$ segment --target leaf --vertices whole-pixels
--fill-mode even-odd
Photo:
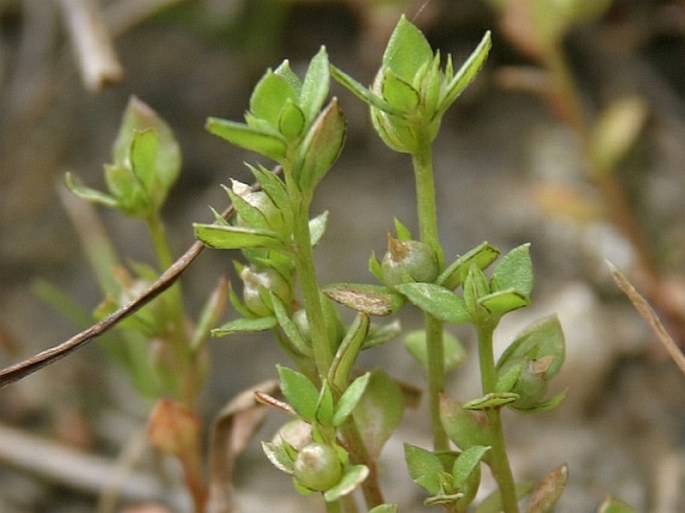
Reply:
[[[66,173],[65,178],[65,182],[68,189],[74,194],[80,198],[90,202],[102,205],[111,208],[117,208],[117,200],[113,197],[107,194],[89,187],[78,184],[71,173]]]
[[[269,294],[274,312],[279,325],[283,331],[294,351],[295,352],[301,355],[311,355],[311,349],[307,344],[300,331],[288,314],[283,303],[277,295],[270,291]]]
[[[368,511],[368,513],[398,513],[398,506],[394,504],[382,504],[380,505],[375,507]]]
[[[323,213],[310,220],[309,223],[310,238],[311,246],[314,247],[319,243],[325,233],[327,227],[327,223],[329,215],[329,211],[324,211]]]
[[[404,451],[405,459],[410,476],[414,482],[423,488],[431,495],[438,495],[441,491],[441,485],[440,476],[445,470],[442,463],[436,454],[430,451],[408,443],[404,443]]]
[[[473,446],[460,454],[457,458],[452,468],[452,474],[454,481],[454,486],[458,489],[470,478],[475,471],[479,469],[480,463],[484,456],[490,449],[490,447],[478,446]]]
[[[304,113],[293,101],[288,100],[281,111],[278,121],[278,131],[288,140],[293,140],[299,137],[303,132],[306,122]]]
[[[400,424],[404,411],[404,397],[398,385],[382,371],[378,370],[372,372],[364,393],[353,412],[353,418],[358,427],[361,436],[367,449],[370,460],[376,460],[380,454],[383,446]]]
[[[131,167],[136,176],[141,182],[146,192],[152,197],[154,193],[153,187],[155,181],[156,167],[157,137],[154,129],[148,129],[141,131],[134,131],[130,152]]]
[[[299,104],[304,109],[307,122],[313,121],[323,106],[329,91],[330,79],[329,63],[326,49],[322,46],[319,51],[310,62],[302,84],[301,92],[299,98]]]
[[[345,387],[349,379],[350,373],[358,356],[369,329],[369,317],[365,314],[359,313],[348,329],[336,352],[334,359],[329,370],[329,374],[330,378],[334,384],[341,389]]]
[[[388,287],[376,285],[345,283],[330,284],[323,289],[323,293],[332,300],[357,311],[368,315],[383,316],[389,315],[393,313],[403,306],[404,302],[403,296],[397,293]]]
[[[493,273],[492,282],[492,292],[501,291],[509,289],[513,289],[523,296],[529,297],[533,287],[533,276],[532,263],[530,257],[530,244],[526,243],[513,249],[503,257],[497,265]]]
[[[562,464],[544,476],[541,480],[536,483],[528,501],[527,513],[548,513],[552,511],[562,494],[568,479],[568,464]]]
[[[530,304],[529,298],[523,295],[515,289],[511,288],[506,290],[500,290],[484,296],[478,300],[478,304],[487,309],[491,314],[500,316],[515,310],[526,307]]]
[[[283,366],[277,365],[280,382],[280,387],[284,397],[298,415],[304,420],[309,423],[315,422],[319,393],[314,385],[305,375],[301,373]]]
[[[301,191],[312,191],[337,159],[342,149],[346,134],[346,121],[335,97],[319,115],[311,126],[304,140],[299,149],[297,160],[293,167],[293,175]]]
[[[297,102],[297,93],[290,83],[282,75],[276,74],[269,69],[256,85],[253,90],[249,104],[249,110],[252,115],[266,121],[274,128],[278,127],[281,112],[288,100]]]
[[[372,324],[367,335],[367,336],[363,342],[362,350],[370,349],[389,341],[397,337],[401,334],[401,329],[399,320],[397,319],[388,324],[378,326]]]
[[[636,513],[636,510],[623,502],[608,496],[603,502],[598,509],[598,513]]]
[[[207,246],[217,249],[235,249],[258,248],[280,248],[283,244],[277,234],[269,230],[228,225],[228,226],[209,224],[205,224],[193,223],[196,238],[202,242]]]
[[[211,335],[214,337],[219,337],[237,333],[249,333],[269,330],[275,328],[278,324],[276,318],[272,317],[261,317],[259,318],[242,318],[230,321],[219,327],[211,330]]]
[[[495,408],[499,408],[503,406],[514,402],[519,399],[519,395],[514,393],[506,392],[493,392],[481,397],[468,401],[463,405],[463,409],[477,411],[487,410]]]
[[[368,104],[387,113],[398,115],[402,112],[392,106],[382,98],[373,92],[368,88],[364,86],[335,66],[330,66],[332,77],[359,99]]]
[[[395,108],[403,112],[410,113],[418,106],[420,99],[419,92],[414,89],[411,85],[403,80],[394,73],[390,68],[385,69],[382,84],[382,96],[387,102]]]
[[[448,436],[460,449],[465,450],[473,446],[491,446],[491,436],[486,419],[484,415],[465,410],[458,402],[445,396],[441,396],[440,401],[440,417],[443,425]]]
[[[444,331],[443,336],[444,366],[445,372],[455,369],[465,361],[466,357],[466,353],[464,347],[455,337]],[[425,331],[421,330],[416,330],[408,334],[404,339],[404,345],[409,352],[423,368],[426,372],[428,371],[426,342]]]
[[[369,473],[369,469],[364,465],[354,465],[347,468],[340,481],[336,485],[329,489],[324,494],[324,499],[328,502],[335,501],[344,496],[350,493],[360,484],[365,480]]]
[[[499,257],[500,251],[485,241],[457,259],[445,269],[437,279],[437,283],[452,291],[462,284],[466,278],[472,265],[474,265],[481,270],[484,270]]]
[[[407,227],[396,218],[394,218],[394,226],[396,234],[398,240],[405,242],[413,239],[411,233]]]
[[[318,424],[322,426],[328,427],[333,424],[334,406],[334,400],[332,391],[328,381],[324,380],[320,391],[316,407],[315,417]]]
[[[546,401],[538,403],[534,406],[529,408],[521,408],[514,404],[508,406],[520,413],[543,413],[551,410],[558,406],[566,397],[566,391],[563,391],[558,394],[554,396]]]
[[[336,410],[332,420],[333,426],[338,427],[342,425],[356,407],[365,391],[370,380],[371,374],[367,372],[367,373],[354,380],[341,396],[336,407]]]
[[[470,318],[462,299],[457,297],[453,292],[441,286],[430,283],[404,283],[397,286],[396,289],[408,298],[407,299],[420,309],[436,318],[445,322],[449,322],[455,324],[463,324],[469,322]]]
[[[432,49],[422,32],[402,15],[395,28],[389,40],[382,60],[383,66],[391,69],[399,77],[408,83],[412,83],[413,78],[422,65],[433,60]]]
[[[261,154],[277,162],[282,162],[286,155],[287,147],[287,143],[276,131],[272,132],[267,132],[253,128],[245,124],[211,117],[207,120],[206,127],[209,132],[225,140],[238,147]]]
[[[445,91],[441,100],[438,109],[442,112],[446,111],[449,107],[475,78],[482,67],[488,55],[491,48],[491,36],[488,30],[477,47],[446,86]]]

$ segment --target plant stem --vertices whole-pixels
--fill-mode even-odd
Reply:
[[[418,219],[419,223],[421,241],[427,243],[435,252],[438,263],[438,267],[441,271],[445,262],[439,238],[437,218],[431,141],[425,136],[419,145],[419,150],[412,157],[415,180]],[[439,410],[440,396],[444,389],[444,378],[445,374],[444,363],[443,330],[442,322],[426,313],[425,318],[425,327],[427,350],[427,377],[429,392],[429,405],[430,409],[434,450],[439,451],[449,450],[449,440],[441,423]]]
[[[515,513],[519,512],[514,480],[506,449],[500,407],[486,411],[486,415],[491,434],[491,454],[492,458],[491,469],[499,488],[502,501],[502,505],[504,513]],[[479,348],[479,358],[482,386],[484,395],[495,391],[496,379],[496,372],[493,348],[493,333],[497,322],[487,321],[478,324]]]
[[[325,502],[326,506],[326,512],[329,513],[342,513],[341,505],[340,500],[334,500],[336,501],[329,502]]]

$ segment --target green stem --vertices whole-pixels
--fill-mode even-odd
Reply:
[[[325,502],[326,506],[326,512],[329,513],[342,513],[341,505],[340,500],[336,500],[336,501],[329,502]]]
[[[518,513],[519,511],[514,480],[506,449],[500,408],[494,408],[486,412],[491,435],[491,453],[492,458],[491,467],[494,477],[497,482],[502,500],[503,513]],[[482,386],[484,395],[495,392],[496,381],[497,380],[493,348],[493,332],[497,323],[485,321],[478,326],[479,344],[479,356]]]
[[[419,223],[421,241],[426,243],[435,251],[440,271],[444,265],[444,257],[439,238],[437,216],[431,142],[428,138],[424,138],[419,146],[419,150],[412,157],[415,180],[418,219]],[[444,364],[443,329],[442,322],[427,314],[425,314],[425,326],[427,350],[427,378],[429,390],[429,405],[430,409],[434,450],[439,451],[449,450],[449,440],[440,419],[440,395],[444,390],[445,371]]]

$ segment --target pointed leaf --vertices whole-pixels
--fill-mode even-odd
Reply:
[[[288,140],[294,140],[302,134],[306,122],[304,113],[293,101],[288,100],[281,111],[278,122],[278,129],[283,136]]]
[[[372,374],[367,373],[354,380],[341,396],[338,402],[335,413],[333,417],[333,425],[337,427],[341,426],[346,419],[347,419],[359,402],[366,389]]]
[[[335,385],[340,388],[344,388],[348,382],[351,371],[357,358],[369,329],[369,317],[361,312],[350,325],[346,333],[337,350],[329,372],[330,378]]]
[[[480,243],[480,245],[464,254],[447,267],[437,279],[437,283],[448,289],[453,290],[462,284],[465,280],[472,264],[480,269],[484,270],[497,259],[500,253],[498,249],[486,242]]]
[[[440,320],[456,324],[463,324],[469,322],[470,318],[465,306],[463,300],[447,289],[438,285],[430,283],[404,283],[395,287],[398,291],[407,297],[407,299],[420,309]]]
[[[66,185],[71,192],[80,198],[93,203],[99,204],[111,208],[117,208],[117,200],[113,197],[106,194],[100,191],[78,184],[71,173],[66,173],[65,180]]]
[[[311,349],[305,341],[300,331],[289,316],[284,304],[277,295],[270,291],[270,298],[278,323],[283,331],[293,349],[298,353],[302,355],[311,355]]]
[[[445,470],[441,461],[434,453],[425,449],[406,443],[405,442],[404,449],[405,459],[410,476],[414,482],[423,488],[431,495],[437,495],[442,492],[441,485],[440,476]]]
[[[490,447],[478,446],[473,446],[460,454],[457,458],[452,468],[452,475],[454,479],[454,485],[458,488],[469,479],[469,477],[479,468],[480,463],[484,456],[490,449]]]
[[[196,238],[202,242],[207,246],[217,249],[235,249],[258,248],[281,248],[283,244],[277,234],[269,230],[263,230],[252,228],[233,226],[226,226],[210,224],[195,224],[193,225]]]
[[[272,329],[278,325],[277,320],[273,317],[261,317],[259,318],[243,318],[230,321],[219,327],[211,330],[211,335],[214,337],[224,336],[236,333],[248,333],[264,331]]]
[[[456,401],[445,396],[441,396],[440,403],[440,415],[442,423],[448,436],[460,449],[465,450],[473,446],[491,446],[491,437],[486,418],[481,414],[466,410]]]
[[[419,92],[414,89],[411,85],[400,78],[389,68],[384,71],[384,76],[382,84],[382,95],[385,100],[395,108],[403,112],[412,112],[418,106],[420,99]]]
[[[510,289],[514,289],[523,296],[529,297],[533,287],[533,275],[532,264],[530,256],[530,244],[524,244],[513,249],[502,258],[495,268],[492,280],[492,292]]]
[[[146,191],[152,196],[156,170],[157,138],[155,131],[151,129],[147,129],[142,131],[134,131],[130,154],[131,166],[136,176],[142,183]]]
[[[482,297],[477,302],[489,311],[492,315],[503,315],[509,312],[528,306],[530,303],[529,297],[523,295],[515,289],[510,289],[497,291]]]
[[[283,76],[276,74],[272,71],[268,70],[255,87],[251,96],[249,106],[249,110],[252,115],[268,122],[274,128],[278,127],[280,114],[289,99],[290,100],[297,103],[297,93],[288,81]]]
[[[324,380],[322,387],[320,391],[316,407],[315,417],[318,424],[322,426],[329,427],[333,425],[334,405],[334,400],[332,391],[328,381]]]
[[[390,38],[383,56],[383,66],[391,69],[401,78],[407,82],[411,83],[414,76],[422,65],[433,60],[433,52],[428,42],[422,32],[402,15]]]
[[[329,215],[329,211],[324,211],[323,213],[314,218],[309,221],[309,226],[311,243],[312,247],[316,246],[320,241],[325,233],[327,227],[327,223]]]
[[[304,420],[309,423],[315,422],[319,393],[311,381],[303,374],[294,370],[278,365],[277,368],[280,380],[281,391],[287,401],[298,415]]]
[[[401,114],[401,111],[395,108],[378,95],[373,92],[368,88],[364,86],[335,66],[331,65],[331,73],[334,79],[347,89],[360,100],[384,112],[397,115]]]
[[[277,162],[281,162],[285,158],[287,149],[287,142],[276,132],[267,132],[250,127],[244,124],[217,118],[209,118],[206,125],[207,130],[212,134],[222,138],[234,145],[263,155]]]
[[[467,60],[455,75],[447,86],[439,109],[444,112],[468,86],[475,78],[486,60],[491,47],[491,36],[489,30],[484,36],[476,49],[471,54]]]
[[[288,60],[286,59],[275,69],[273,73],[279,76],[285,80],[295,92],[297,98],[301,95],[302,84],[300,78],[293,72],[291,68]]]

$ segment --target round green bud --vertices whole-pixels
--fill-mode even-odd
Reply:
[[[243,268],[239,276],[243,282],[243,300],[246,306],[250,311],[259,316],[270,316],[273,312],[273,308],[269,300],[267,295],[259,291],[271,291],[287,305],[292,296],[292,291],[290,285],[279,273],[272,269],[267,269],[257,272],[253,266]]]
[[[284,220],[280,211],[276,206],[268,195],[263,191],[254,191],[246,184],[232,179],[231,187],[232,191],[261,213],[264,217],[269,227],[275,232],[279,232],[284,227]],[[239,214],[236,218],[236,224],[239,226],[248,226]]]
[[[320,443],[312,442],[303,447],[298,454],[294,464],[294,477],[303,487],[316,491],[325,491],[337,484],[341,479],[343,472],[343,466],[338,455],[336,450],[330,445]]]
[[[431,283],[435,281],[439,272],[436,254],[428,244],[418,241],[402,241],[388,237],[388,250],[381,261],[381,268],[383,279],[386,285],[393,286],[412,281]]]

